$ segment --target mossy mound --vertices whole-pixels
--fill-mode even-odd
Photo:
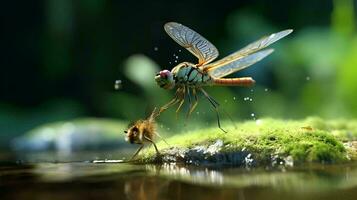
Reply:
[[[176,135],[166,139],[170,146],[161,141],[156,143],[161,153],[160,157],[156,156],[155,152],[152,148],[148,148],[140,154],[137,161],[141,163],[159,162],[162,163],[179,163],[201,165],[219,165],[242,166],[264,166],[287,165],[296,165],[309,162],[328,163],[335,163],[347,161],[353,159],[356,152],[352,145],[345,145],[357,138],[357,121],[336,120],[326,121],[319,118],[308,118],[305,120],[296,121],[267,119],[262,119],[255,121],[250,121],[237,124],[237,128],[232,127],[228,127],[228,133],[224,133],[216,127],[202,129]]]

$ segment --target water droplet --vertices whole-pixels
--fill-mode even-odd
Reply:
[[[236,97],[233,97],[234,102],[236,99]]]
[[[171,62],[168,63],[171,64]]]
[[[226,104],[228,102],[226,98],[224,101]]]
[[[258,119],[256,121],[256,125],[261,125],[262,124],[262,120]]]
[[[255,122],[256,118],[256,117],[254,113],[251,113],[251,116]]]
[[[177,60],[173,61],[176,63],[177,63]]]
[[[200,114],[198,110],[196,113],[198,116]]]
[[[180,57],[177,56],[174,58],[178,59]]]
[[[181,48],[180,50],[177,51],[181,52]]]
[[[308,77],[307,75],[306,80],[309,81],[310,79],[309,75]]]
[[[252,102],[254,100],[251,98],[248,100]]]
[[[254,89],[249,90],[252,92],[254,92]]]
[[[154,47],[154,51],[158,51],[158,47]]]
[[[268,90],[268,88],[265,88],[264,91],[267,92]]]
[[[116,80],[114,86],[115,90],[117,90],[121,89],[122,85],[122,81],[120,80]]]
[[[176,57],[176,54],[173,54],[173,57]]]

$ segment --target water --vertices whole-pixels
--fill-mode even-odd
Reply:
[[[354,199],[357,195],[357,163],[338,165],[311,165],[302,167],[270,169],[220,168],[187,167],[175,165],[137,165],[125,163],[107,163],[97,164],[89,161],[69,162],[31,162],[19,163],[1,161],[0,166],[0,191],[1,199],[106,199],[243,199],[287,199],[291,200],[300,199]]]
[[[122,81],[120,80],[116,80],[114,86],[115,90],[118,90],[122,88]]]
[[[253,100],[253,98],[248,97],[244,97],[243,101],[244,99],[244,101],[248,101],[252,102]]]

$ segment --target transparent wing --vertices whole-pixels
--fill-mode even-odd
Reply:
[[[266,49],[268,50],[264,50],[256,52],[244,57],[238,57],[241,59],[237,59],[229,60],[232,62],[227,62],[220,66],[215,67],[208,70],[208,74],[215,78],[220,78],[226,76],[230,74],[248,67],[261,60],[270,54],[275,50],[271,49]]]
[[[164,25],[164,28],[168,35],[179,44],[183,47],[187,49],[189,51],[199,59],[199,65],[207,64],[217,58],[219,54],[217,48],[207,40],[199,34],[187,27],[181,24],[174,22],[169,22]]]
[[[210,68],[212,68],[225,65],[236,60],[241,59],[241,58],[258,51],[264,48],[286,36],[292,32],[293,31],[292,29],[288,29],[288,30],[281,31],[277,33],[274,33],[268,36],[266,36],[250,44],[236,52],[222,59],[208,65],[203,66],[200,68],[207,70]]]

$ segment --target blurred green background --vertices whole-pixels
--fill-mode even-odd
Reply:
[[[34,128],[47,123],[84,118],[110,118],[126,122],[147,116],[155,106],[160,106],[171,99],[174,92],[160,89],[154,81],[154,75],[159,70],[173,68],[177,62],[187,61],[196,62],[196,58],[169,38],[163,30],[163,23],[170,21],[176,21],[192,28],[216,45],[220,53],[220,58],[239,49],[264,35],[290,28],[295,29],[292,34],[273,45],[276,50],[272,55],[251,67],[232,76],[251,76],[258,82],[254,88],[208,88],[208,91],[234,119],[248,120],[266,117],[274,117],[286,119],[307,117],[312,115],[327,118],[355,118],[357,114],[357,55],[356,12],[357,1],[347,0],[285,1],[281,0],[253,1],[236,0],[228,1],[176,1],[170,2],[163,0],[152,1],[66,0],[47,0],[45,1],[12,1],[2,2],[1,10],[2,28],[1,34],[0,85],[1,90],[0,107],[0,148],[8,148],[13,138],[23,135]],[[185,124],[195,124],[216,123],[215,115],[207,101],[201,97],[197,111],[190,119],[185,120],[183,113],[177,120],[173,109],[163,114],[159,121],[161,127],[172,129],[179,129]],[[122,80],[122,89],[114,90],[114,80]]]

